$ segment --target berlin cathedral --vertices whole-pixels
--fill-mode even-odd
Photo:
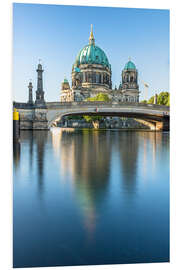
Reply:
[[[72,67],[72,85],[71,89],[67,78],[62,82],[61,89],[60,101],[63,102],[81,101],[85,100],[90,97],[93,97],[100,93],[106,93],[112,101],[139,102],[139,95],[138,76],[138,72],[134,63],[129,59],[124,68],[122,72],[122,79],[118,89],[112,89],[111,70],[111,66],[105,53],[101,48],[95,45],[95,41],[91,24],[91,31],[89,39],[89,44],[80,50]]]

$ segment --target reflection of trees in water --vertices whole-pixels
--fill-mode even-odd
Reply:
[[[144,175],[145,178],[147,178],[147,171],[149,166],[151,166],[152,170],[153,173],[154,171],[157,163],[157,159],[159,155],[162,156],[168,156],[167,153],[168,152],[169,154],[169,133],[167,132],[139,132],[139,140],[143,146],[143,156],[142,163]]]
[[[119,151],[121,162],[122,176],[122,183],[124,188],[128,191],[136,191],[137,181],[138,181],[137,176],[137,171],[141,170],[144,176],[144,180],[148,179],[149,168],[151,168],[151,172],[154,173],[157,165],[157,157],[167,156],[167,151],[169,151],[169,133],[149,131],[121,131],[118,136],[119,144]]]

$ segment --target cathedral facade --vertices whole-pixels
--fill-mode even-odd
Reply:
[[[81,101],[85,100],[90,97],[93,97],[100,93],[106,93],[112,101],[139,102],[139,95],[138,76],[138,72],[134,63],[129,59],[123,70],[121,75],[122,79],[118,89],[112,89],[112,82],[111,78],[112,74],[111,70],[111,66],[105,53],[101,48],[95,45],[95,41],[92,29],[91,25],[91,31],[89,39],[89,44],[80,50],[72,67],[72,87],[66,79],[62,82],[61,87],[60,101],[63,102]]]

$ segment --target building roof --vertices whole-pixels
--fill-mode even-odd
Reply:
[[[89,40],[89,44],[85,46],[85,47],[81,49],[76,58],[74,66],[77,67],[82,64],[98,64],[111,68],[107,57],[104,51],[99,47],[95,45],[95,41],[94,36],[92,30],[92,25],[91,27],[91,31]]]
[[[126,64],[124,68],[124,70],[135,70],[136,68],[135,64],[130,60],[126,63]]]
[[[63,83],[68,83],[68,80],[65,78],[64,77]]]

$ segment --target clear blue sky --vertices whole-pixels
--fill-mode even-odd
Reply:
[[[36,74],[36,67],[38,63],[38,59],[42,59],[42,63],[44,68],[44,83],[45,97],[46,101],[58,101],[60,97],[60,85],[65,76],[71,84],[71,70],[77,54],[81,48],[88,44],[90,31],[90,25],[93,24],[95,43],[104,50],[108,58],[112,68],[112,80],[113,86],[119,86],[121,79],[121,72],[128,59],[129,55],[139,71],[139,78],[150,85],[148,97],[152,96],[154,92],[169,91],[169,10],[138,9],[99,7],[66,6],[56,5],[28,4],[21,4],[17,3],[13,5],[13,99],[17,101],[27,101],[28,97],[28,87],[29,79],[32,79],[34,99],[37,85]],[[144,87],[141,81],[139,83],[142,100],[144,97]]]

